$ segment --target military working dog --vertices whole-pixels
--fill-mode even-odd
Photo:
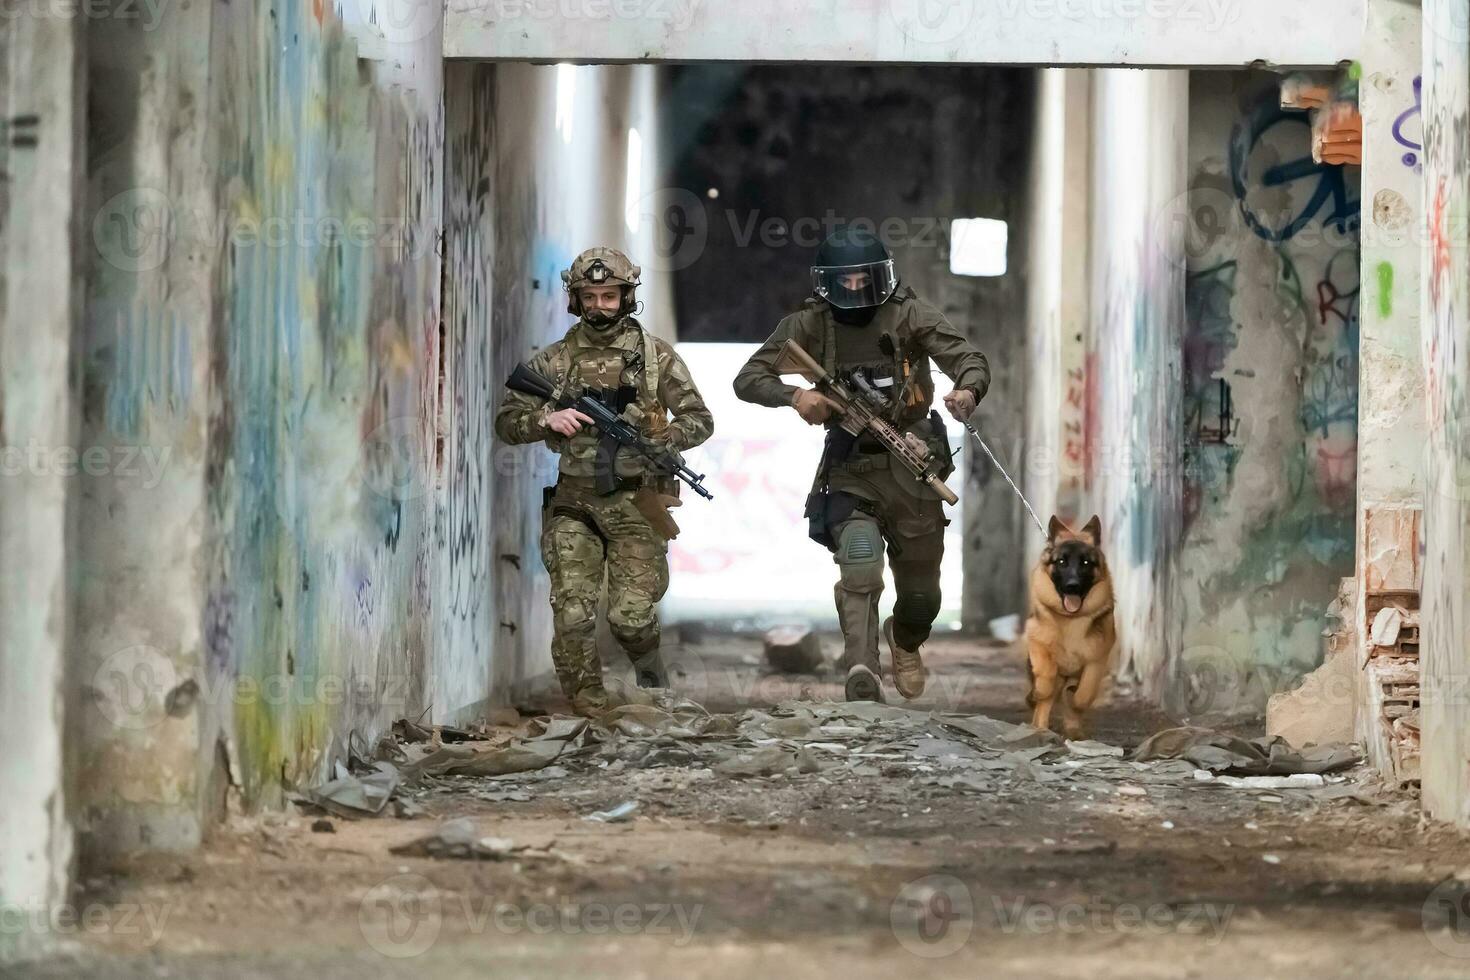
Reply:
[[[1048,528],[1048,542],[1030,578],[1031,608],[1025,631],[1031,687],[1027,700],[1032,709],[1031,725],[1041,730],[1049,727],[1052,705],[1062,698],[1064,733],[1074,739],[1082,734],[1082,714],[1093,705],[1104,680],[1116,638],[1113,589],[1101,543],[1099,518],[1095,516],[1077,533],[1054,515]]]

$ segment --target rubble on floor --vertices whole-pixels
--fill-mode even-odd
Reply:
[[[1151,798],[1161,791],[1184,794],[1221,790],[1266,791],[1328,800],[1371,796],[1371,791],[1339,773],[1361,760],[1355,747],[1332,745],[1295,750],[1280,738],[1245,739],[1207,729],[1177,728],[1155,733],[1133,752],[1094,740],[1068,741],[1054,733],[977,714],[950,714],[875,703],[789,700],[768,708],[717,714],[671,691],[642,689],[613,682],[614,707],[595,719],[552,716],[528,719],[514,730],[486,730],[482,737],[447,745],[437,739],[385,742],[379,749],[393,758],[374,763],[383,781],[392,772],[395,801],[413,807],[437,793],[466,794],[489,803],[527,802],[545,796],[552,784],[589,784],[567,777],[624,774],[624,790],[678,791],[710,780],[733,786],[752,780],[848,782],[870,777],[905,780],[929,793],[1037,795],[1080,792],[1099,799]],[[497,860],[516,855],[510,844],[476,838],[471,828],[446,827],[414,844],[416,854]],[[581,810],[588,821],[616,823],[646,816],[638,799],[621,798],[600,811]],[[326,793],[340,779],[302,798],[341,816],[367,816],[367,808],[343,806],[344,792]],[[388,813],[379,800],[372,813]]]

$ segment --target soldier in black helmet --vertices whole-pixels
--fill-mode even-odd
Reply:
[[[932,306],[898,281],[890,251],[874,235],[846,227],[835,231],[818,249],[812,269],[813,295],[783,321],[737,375],[733,389],[742,400],[772,407],[793,407],[807,424],[825,424],[833,418],[833,405],[818,392],[785,384],[774,368],[783,342],[793,338],[830,373],[840,377],[858,372],[888,399],[887,421],[924,439],[941,458],[948,459],[949,447],[938,412],[931,411],[935,386],[928,366],[931,358],[955,384],[944,405],[956,419],[967,420],[988,388],[990,375],[987,359]],[[897,592],[893,614],[881,626],[892,661],[894,686],[905,699],[917,698],[926,687],[921,648],[941,607],[939,575],[946,519],[939,498],[903,473],[900,464],[867,436],[852,440],[829,424],[827,449],[808,508],[813,538],[828,546],[840,571],[834,593],[849,666],[845,688],[847,700],[883,700],[878,647],[878,607],[883,584],[883,553],[886,545]]]

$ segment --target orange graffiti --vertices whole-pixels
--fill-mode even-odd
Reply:
[[[1450,240],[1446,217],[1448,203],[1445,178],[1442,174],[1438,179],[1429,215],[1429,228],[1431,248],[1430,290],[1432,303],[1438,308],[1442,296],[1443,280],[1447,278],[1450,266]]]

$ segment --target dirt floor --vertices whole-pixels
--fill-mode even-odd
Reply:
[[[1008,650],[950,636],[932,643],[930,688],[913,717],[930,728],[919,740],[870,734],[850,720],[829,719],[787,773],[739,776],[708,762],[709,740],[664,740],[656,750],[632,737],[587,746],[543,769],[506,776],[427,776],[405,795],[427,812],[415,819],[346,820],[305,811],[237,819],[201,853],[156,860],[84,882],[69,955],[12,971],[17,976],[336,977],[797,976],[892,977],[896,975],[1157,977],[1470,975],[1470,908],[1459,878],[1470,877],[1470,837],[1421,822],[1412,792],[1380,792],[1360,769],[1325,790],[1251,791],[1190,777],[1187,762],[1159,772],[1086,744],[1033,760],[934,737],[936,717],[983,714],[1012,723],[1023,720],[1024,670]],[[677,688],[717,713],[764,707],[780,728],[781,702],[840,698],[836,677],[772,677],[762,667],[758,638],[712,636],[675,654]],[[1128,749],[1173,722],[1117,693],[1093,718],[1093,739]],[[399,856],[388,850],[429,834],[450,818],[468,818],[495,860]],[[630,800],[639,807],[621,823],[586,819]],[[489,732],[500,743],[536,727],[529,720]]]

